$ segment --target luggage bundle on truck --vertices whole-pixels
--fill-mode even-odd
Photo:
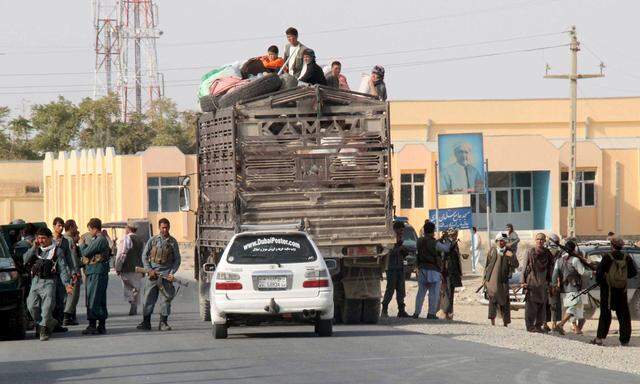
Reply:
[[[388,249],[394,240],[391,229],[393,217],[391,174],[391,149],[388,104],[369,95],[320,86],[310,86],[286,90],[238,102],[234,105],[202,114],[198,122],[198,197],[197,244],[195,252],[196,279],[200,282],[201,317],[208,321],[208,278],[201,265],[208,262],[215,263],[234,233],[247,225],[270,225],[300,222],[304,230],[309,233],[328,261],[335,287],[335,320],[347,323],[376,323],[379,317],[381,292],[380,283]]]

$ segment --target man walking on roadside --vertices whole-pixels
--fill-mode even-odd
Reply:
[[[526,302],[525,307],[525,318],[526,328],[528,332],[546,333],[543,328],[546,318],[546,309],[549,298],[549,288],[551,280],[553,268],[553,257],[546,247],[545,249],[546,235],[542,233],[538,233],[535,238],[535,247],[531,249],[527,252],[526,265],[524,270],[522,287],[526,290],[525,297]]]
[[[505,226],[505,228],[507,237],[506,241],[506,245],[513,253],[517,258],[517,256],[518,247],[520,240],[518,235],[514,230],[513,224],[509,223]]]
[[[58,321],[52,317],[56,302],[57,284],[61,281],[67,292],[71,291],[71,283],[69,271],[62,251],[59,246],[53,243],[52,232],[47,228],[39,228],[33,245],[24,255],[24,265],[33,265],[31,272],[33,279],[27,301],[27,306],[36,326],[36,336],[42,341],[48,340]]]
[[[415,310],[413,317],[418,318],[421,312],[425,297],[428,291],[428,312],[427,319],[437,320],[438,305],[442,280],[442,270],[443,264],[440,252],[448,252],[450,248],[450,244],[435,240],[435,224],[427,220],[424,226],[424,237],[420,237],[417,242],[418,287],[418,292],[416,297]]]
[[[76,317],[76,310],[80,295],[80,288],[82,284],[82,278],[81,269],[82,267],[80,253],[78,246],[79,239],[80,239],[77,225],[74,219],[69,219],[65,222],[64,229],[64,236],[69,243],[71,250],[71,254],[75,273],[72,277],[72,292],[67,295],[64,312],[64,326],[75,325],[79,324]]]
[[[88,245],[81,240],[80,250],[81,248],[82,261],[86,271],[86,294],[87,318],[89,322],[89,326],[81,333],[86,335],[106,334],[106,320],[108,316],[107,305],[107,297],[108,275],[110,267],[109,260],[111,256],[111,250],[109,246],[109,241],[102,231],[102,223],[100,219],[96,218],[89,219],[88,228],[91,235]]]
[[[128,222],[125,231],[125,235],[119,242],[115,263],[115,269],[123,284],[124,296],[130,305],[129,316],[137,315],[137,307],[139,303],[139,297],[143,275],[135,271],[135,267],[142,267],[142,252],[145,245],[141,239],[137,235],[137,223],[133,222]]]
[[[495,239],[496,245],[489,250],[486,261],[483,280],[483,285],[485,286],[489,302],[488,309],[488,318],[495,327],[495,319],[499,311],[503,320],[503,324],[506,328],[511,321],[510,313],[509,280],[512,274],[519,266],[518,260],[514,253],[506,247],[507,234],[498,234]]]
[[[175,288],[172,283],[175,274],[179,269],[181,262],[181,257],[176,239],[169,234],[170,226],[169,219],[163,218],[159,220],[159,228],[160,234],[155,236],[148,240],[143,251],[142,260],[144,267],[149,271],[147,281],[145,285],[145,293],[143,313],[143,321],[136,327],[141,330],[151,330],[151,326],[150,319],[159,295],[163,295],[163,299],[160,311],[160,322],[158,328],[161,331],[169,331],[172,329],[168,322],[168,317],[171,312],[171,303],[175,294]]]
[[[404,301],[405,295],[405,281],[404,260],[408,253],[403,245],[404,223],[397,221],[392,225],[396,236],[396,242],[389,254],[386,273],[387,281],[384,297],[382,303],[382,317],[388,317],[388,306],[392,298],[395,290],[398,309],[398,318],[409,317],[409,315],[405,310],[405,305]]]
[[[562,286],[559,282],[559,276],[555,277],[555,270],[562,261],[562,252],[559,246],[560,239],[558,235],[554,234],[550,234],[547,248],[553,257],[554,272],[553,272],[548,302],[546,310],[546,320],[543,329],[547,332],[553,330],[560,333],[557,327],[558,322],[561,322],[563,317],[563,309],[561,293],[563,291]],[[550,322],[552,323],[551,327],[547,324]]]
[[[471,251],[472,260],[471,263],[472,273],[477,274],[477,264],[479,260],[481,253],[481,238],[478,232],[476,226],[472,227],[471,247],[470,251]]]
[[[52,223],[53,227],[53,234],[52,238],[53,244],[57,246],[62,252],[69,274],[70,280],[77,272],[77,267],[73,259],[70,243],[63,235],[64,225],[64,220],[59,217],[55,217]],[[65,291],[65,284],[59,278],[56,285],[56,298],[53,316],[58,323],[53,330],[54,333],[68,331],[68,328],[62,326],[68,320],[64,313],[66,302],[67,294]]]
[[[443,292],[442,308],[447,320],[453,320],[454,310],[454,299],[455,289],[458,287],[462,287],[462,269],[458,244],[458,231],[454,229],[448,229],[448,236],[450,244],[450,250],[445,254],[443,274],[446,278],[444,286],[442,290]]]
[[[625,242],[620,238],[614,236],[611,240],[612,252],[604,255],[598,267],[596,274],[596,281],[600,286],[600,314],[597,332],[597,337],[590,342],[593,344],[602,345],[604,340],[607,336],[611,322],[611,310],[615,310],[619,325],[619,339],[622,346],[627,346],[629,342],[632,330],[631,326],[630,309],[629,311],[627,291],[628,279],[634,278],[637,274],[637,270],[634,262],[628,254],[622,251]]]

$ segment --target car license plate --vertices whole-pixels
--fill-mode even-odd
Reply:
[[[287,280],[286,276],[270,276],[268,277],[258,277],[258,289],[266,289],[264,290],[273,289],[287,289]]]

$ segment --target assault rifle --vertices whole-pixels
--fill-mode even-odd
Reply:
[[[594,283],[594,284],[587,288],[579,292],[578,293],[572,300],[575,300],[585,294],[587,294],[592,290],[599,286],[599,283]]]
[[[170,281],[167,275],[161,274],[157,272],[155,272],[155,274],[158,278],[168,280],[166,281],[172,282],[180,286],[188,287],[189,283],[186,281],[181,280],[175,277],[174,277],[172,281]],[[145,275],[149,275],[149,272],[154,270],[150,270],[142,267],[135,267],[135,272],[137,273],[141,273]]]

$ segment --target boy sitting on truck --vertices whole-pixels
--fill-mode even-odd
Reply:
[[[279,51],[277,46],[272,45],[268,48],[267,55],[259,57],[265,68],[267,72],[273,73],[277,73],[284,64],[284,59],[278,56]]]

